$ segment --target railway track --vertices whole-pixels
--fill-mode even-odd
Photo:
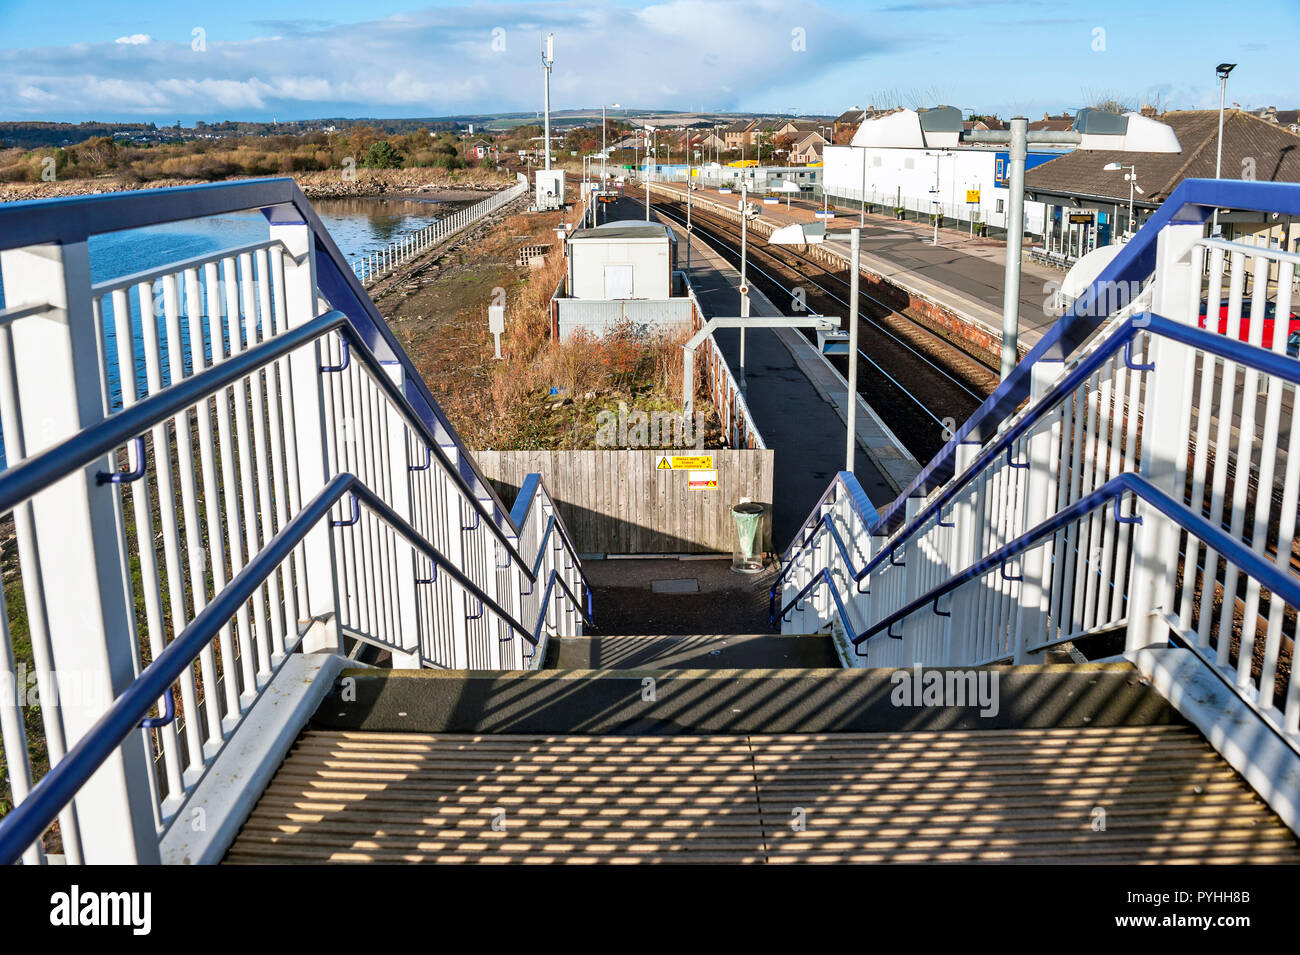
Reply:
[[[974,412],[997,384],[997,374],[932,331],[867,294],[860,293],[859,358],[868,365],[859,380],[859,392],[917,459],[926,461],[940,449],[956,427]],[[791,302],[783,311],[797,314],[800,301],[808,311],[831,315],[848,313],[849,280],[793,250],[768,246],[760,240],[750,242],[748,269],[751,282],[776,302]],[[692,209],[692,234],[714,246],[722,256],[738,262],[739,227],[719,214]],[[676,202],[652,201],[653,209],[680,224],[686,221]],[[832,362],[845,372],[847,359],[832,357]]]

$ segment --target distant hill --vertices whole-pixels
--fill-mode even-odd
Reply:
[[[195,122],[193,126],[97,122],[72,123],[0,121],[0,147],[29,149],[73,145],[94,137],[106,136],[139,145],[150,145],[232,137],[279,135],[341,130],[356,126],[373,127],[386,134],[407,134],[423,129],[434,131],[463,131],[472,124],[476,130],[507,130],[520,125],[540,125],[543,120],[539,111],[406,118],[340,117],[287,121],[249,121]],[[695,112],[668,110],[618,108],[607,112],[608,119],[624,122],[657,120],[661,126],[665,120],[678,121],[682,125],[709,125],[729,123],[739,118],[758,118],[760,114]],[[601,107],[552,110],[551,125],[558,130],[599,122]]]

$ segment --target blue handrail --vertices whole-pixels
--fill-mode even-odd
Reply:
[[[540,635],[527,629],[420,535],[415,529],[351,473],[333,477],[317,495],[302,508],[158,656],[136,678],[99,719],[11,812],[0,819],[0,864],[13,864],[34,843],[101,765],[136,728],[192,662],[321,520],[326,519],[337,502],[349,494],[393,529],[517,633],[535,647]],[[582,604],[560,580],[566,595],[582,613]],[[553,570],[547,593],[559,575]],[[591,622],[589,613],[583,613],[584,621]]]
[[[51,484],[129,442],[161,422],[189,408],[214,393],[334,330],[354,339],[353,353],[370,373],[370,377],[421,436],[479,515],[489,516],[469,484],[440,447],[430,444],[423,425],[415,415],[406,413],[409,406],[398,387],[368,347],[361,343],[342,312],[335,309],[256,345],[198,373],[182,379],[31,458],[25,460],[0,473],[0,513],[6,513]],[[523,572],[535,581],[536,577],[508,535],[489,519],[489,527],[508,552],[519,558]]]
[[[892,534],[905,519],[906,500],[925,496],[954,476],[956,449],[963,444],[983,444],[1029,395],[1032,369],[1039,361],[1064,361],[1083,345],[1111,314],[1100,305],[1110,300],[1109,288],[1136,287],[1154,272],[1158,234],[1169,224],[1203,223],[1215,208],[1229,208],[1294,216],[1300,215],[1300,184],[1200,179],[1185,179],[1146,223],[998,387],[913,480],[880,514],[878,534]],[[811,514],[804,526],[814,523]]]
[[[869,528],[873,528],[879,524],[878,513],[853,473],[849,471],[839,471],[810,513],[810,517],[806,521],[791,543],[782,557],[782,564],[788,564],[795,549],[801,549],[812,539],[813,534],[809,526],[813,521],[811,515],[815,514],[828,504],[829,498],[838,490],[843,490],[860,519]]]
[[[421,423],[439,442],[455,447],[469,480],[492,506],[489,520],[501,531],[518,531],[492,486],[481,473],[446,416],[315,211],[292,178],[280,177],[120,193],[28,200],[0,204],[0,250],[50,243],[66,244],[82,241],[93,235],[259,209],[272,225],[306,224],[313,233],[317,287],[330,305],[344,314],[356,338],[382,360],[400,363],[403,374],[399,391]]]
[[[1127,472],[1110,479],[1099,488],[1019,537],[981,559],[965,570],[943,582],[853,637],[851,641],[856,647],[883,630],[890,631],[893,625],[960,586],[981,577],[1037,544],[1063,527],[1110,501],[1118,503],[1124,494],[1131,493],[1149,504],[1232,563],[1240,567],[1263,586],[1291,606],[1300,606],[1300,581],[1245,545],[1220,527],[1166,494],[1141,475]],[[1124,523],[1141,523],[1140,517],[1127,517]]]
[[[1300,386],[1300,364],[1295,359],[1148,312],[1123,320],[1107,339],[1060,379],[1025,413],[999,434],[998,438],[982,450],[962,475],[951,481],[915,515],[901,539],[911,537],[934,515],[942,516],[943,509],[975,478],[1001,455],[1010,451],[1014,443],[1047,415],[1054,412],[1060,401],[1070,394],[1118,351],[1128,346],[1139,332],[1146,331]],[[883,548],[852,578],[859,582],[873,572],[902,543],[900,539],[890,548]],[[812,541],[814,535],[809,535],[799,550]]]
[[[838,549],[852,580],[859,583],[864,575],[858,573],[841,536],[831,520],[833,512],[827,512],[814,527],[810,536],[815,537],[819,527],[825,525]],[[777,615],[776,610],[777,593],[785,578],[795,565],[788,562],[780,572],[769,589],[769,624],[775,624]],[[782,609],[780,616],[784,618],[790,607],[802,600],[803,592]],[[858,587],[858,594],[868,593]]]

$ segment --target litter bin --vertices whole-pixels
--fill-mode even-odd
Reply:
[[[733,571],[744,573],[759,573],[763,568],[762,539],[763,520],[765,509],[763,505],[753,502],[741,502],[732,507],[733,527]]]

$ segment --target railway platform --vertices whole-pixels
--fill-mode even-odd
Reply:
[[[933,245],[933,230],[926,225],[868,213],[863,234],[861,257],[863,268],[888,283],[947,308],[969,320],[996,330],[1001,328],[1005,244],[995,239],[973,238],[940,228],[938,246]],[[1020,306],[1020,343],[1023,349],[1036,343],[1058,318],[1047,310],[1055,285],[1063,278],[1062,273],[1026,260],[1022,264],[1022,280]],[[785,202],[759,205],[760,215],[777,226],[818,222],[821,206],[808,200],[792,200],[788,208]],[[733,209],[739,193],[721,194],[714,188],[700,187],[694,197]],[[841,209],[827,227],[831,229],[847,229],[859,225],[859,214]],[[848,262],[848,242],[830,239],[823,248]],[[656,182],[654,188],[685,193],[683,182]]]
[[[796,329],[757,329],[746,332],[747,403],[768,447],[775,449],[773,535],[777,540],[792,532],[823,491],[828,478],[843,466],[847,384]],[[920,465],[859,395],[857,422],[858,456],[854,471],[872,503],[879,505],[891,500],[919,471]],[[687,274],[707,317],[740,314],[739,272],[706,242],[694,240]],[[739,374],[739,330],[722,328],[714,334],[734,374]],[[757,288],[750,290],[751,313],[756,316],[778,316],[785,313]],[[643,217],[644,205],[629,196],[614,203],[610,219]],[[686,267],[686,234],[683,225],[668,217],[656,215],[678,236],[679,266]]]

